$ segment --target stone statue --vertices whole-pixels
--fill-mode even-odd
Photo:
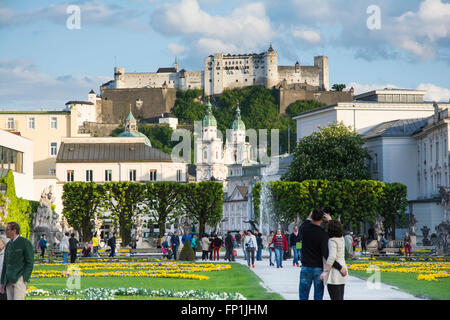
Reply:
[[[443,221],[445,222],[449,222],[449,217],[448,213],[450,206],[450,193],[446,187],[440,186],[439,185],[439,190],[441,197],[441,203],[444,208],[444,217]]]
[[[242,221],[245,223],[249,223],[251,225],[251,229],[254,234],[255,229],[257,232],[258,230],[258,228],[256,226],[255,221],[251,220],[247,221]]]
[[[221,233],[222,229],[221,231],[221,226],[223,222],[227,222],[229,219],[230,218],[225,218],[218,221],[218,222],[215,227],[212,233],[217,235]]]
[[[422,239],[423,246],[429,246],[431,245],[431,241],[428,239],[428,235],[430,230],[432,230],[427,227],[428,226],[424,226],[421,230],[423,235],[423,241]]]
[[[446,223],[447,222],[442,222],[442,223],[435,227],[437,235],[438,254],[447,254],[448,250],[448,236],[450,229],[450,224]]]
[[[375,232],[377,236],[382,233],[384,234],[384,227],[383,222],[384,224],[384,218],[380,216],[378,216],[375,221]]]
[[[411,213],[410,215],[409,232],[410,236],[416,236],[415,228],[416,228],[417,221],[414,215],[414,214]]]
[[[190,234],[192,230],[192,223],[188,217],[187,215],[183,215],[178,218],[179,223],[178,223],[180,231],[179,233],[182,235],[183,234],[184,234],[187,230]]]

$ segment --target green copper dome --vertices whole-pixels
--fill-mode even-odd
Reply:
[[[212,113],[212,106],[209,100],[208,101],[206,104],[207,108],[207,112],[202,121],[202,125],[203,127],[212,126],[217,126],[217,122],[215,118]]]
[[[239,104],[236,109],[236,112],[235,119],[232,124],[231,129],[234,130],[246,130],[244,122],[241,119]]]
[[[145,137],[145,144],[149,146],[149,147],[153,147],[151,145],[151,143],[147,136],[139,132],[132,132],[124,131],[117,136],[120,137]]]

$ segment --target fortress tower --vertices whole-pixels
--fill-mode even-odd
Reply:
[[[265,54],[265,59],[266,81],[265,86],[268,88],[275,86],[279,83],[278,70],[277,52],[273,50],[272,46],[271,44],[268,50]]]
[[[319,88],[325,91],[329,91],[330,90],[329,79],[329,64],[328,57],[324,56],[318,56],[314,57],[314,65],[319,68]]]

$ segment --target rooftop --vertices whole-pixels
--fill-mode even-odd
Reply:
[[[62,142],[56,161],[59,163],[81,163],[85,162],[89,163],[120,162],[172,162],[170,155],[167,154],[157,149],[150,147],[144,143],[138,143],[134,142],[124,143],[72,143]]]
[[[385,122],[378,125],[370,130],[364,134],[364,138],[367,139],[378,137],[407,137],[411,136],[428,124],[428,118],[420,118],[418,119],[411,119],[397,120]]]

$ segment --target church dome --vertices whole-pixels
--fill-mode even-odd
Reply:
[[[207,113],[204,117],[202,121],[202,125],[203,127],[212,126],[217,126],[217,122],[215,117],[213,116],[212,111],[212,106],[209,100],[206,104],[207,108]]]
[[[231,129],[234,130],[241,130],[245,131],[246,129],[244,122],[241,120],[240,109],[238,104],[236,111],[235,119],[232,124]]]
[[[117,136],[120,137],[145,137],[145,144],[149,146],[149,147],[153,147],[151,145],[151,143],[147,136],[140,132],[134,132],[124,131]]]

